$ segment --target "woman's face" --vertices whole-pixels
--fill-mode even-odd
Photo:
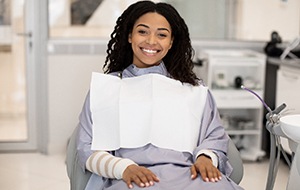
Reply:
[[[133,27],[132,32],[129,36],[128,40],[132,47],[133,51],[133,64],[140,68],[144,68],[156,65],[158,65],[171,47],[172,45],[172,33],[170,25],[168,21],[161,15],[157,13],[146,13],[139,18],[135,23]]]

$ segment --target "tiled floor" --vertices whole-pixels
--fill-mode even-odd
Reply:
[[[18,154],[0,154],[0,189],[7,190],[66,190],[70,189],[65,167],[65,155],[56,155],[48,156],[35,153],[20,153]],[[240,185],[246,190],[264,190],[267,178],[268,162],[266,161],[259,162],[244,163],[244,176]],[[274,190],[284,190],[286,186],[288,175],[288,167],[281,162],[278,174]]]
[[[0,189],[7,190],[66,190],[70,189],[68,180],[65,168],[64,158],[65,157],[61,155],[49,156],[33,153],[24,153],[22,154],[0,154]]]
[[[268,160],[264,161],[258,162],[252,162],[244,163],[244,175],[242,180],[240,184],[245,190],[265,190],[267,179],[269,164]],[[289,168],[288,167],[285,163],[281,162],[279,166],[279,168],[276,180],[274,187],[274,190],[285,190],[287,184],[289,172]]]

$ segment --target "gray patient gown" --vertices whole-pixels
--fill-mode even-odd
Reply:
[[[129,158],[139,165],[146,167],[158,176],[160,181],[153,186],[145,188],[140,188],[134,184],[134,189],[165,190],[241,190],[242,188],[237,185],[228,177],[232,171],[232,167],[229,163],[226,155],[228,142],[229,138],[222,126],[218,111],[216,105],[209,91],[205,105],[199,134],[198,145],[194,150],[194,154],[186,152],[180,152],[175,150],[160,148],[150,144],[140,147],[127,149],[123,148],[110,152],[117,157]],[[222,179],[218,182],[204,182],[199,174],[195,180],[191,179],[190,167],[194,163],[196,154],[203,149],[208,149],[213,151],[218,157],[218,167],[222,174]],[[81,167],[85,172],[85,164],[87,160],[93,152],[91,149],[91,144],[93,136],[92,131],[92,122],[90,108],[89,93],[86,100],[79,118],[79,131],[77,141],[77,150]],[[85,190],[123,190],[128,189],[126,183],[122,180],[104,178],[92,173]],[[138,76],[151,73],[160,74],[165,76],[169,76],[164,64],[147,68],[138,68],[133,65],[128,66],[122,73],[122,78]],[[134,122],[134,114],[131,118],[127,118]],[[118,73],[112,73],[112,75],[118,75]]]

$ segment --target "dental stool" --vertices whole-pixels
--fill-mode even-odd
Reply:
[[[67,149],[66,161],[67,173],[70,180],[70,184],[71,190],[84,190],[89,179],[91,175],[92,174],[88,171],[84,172],[80,166],[79,167],[76,148],[76,139],[78,128],[79,127],[76,127],[69,141],[69,143]],[[227,155],[229,159],[229,161],[233,168],[233,171],[230,177],[235,183],[239,184],[243,176],[243,165],[242,160],[240,156],[240,154],[233,142],[230,139],[228,146],[228,151]]]

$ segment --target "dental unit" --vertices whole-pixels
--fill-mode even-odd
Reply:
[[[257,97],[261,101],[268,112],[266,115],[267,122],[266,123],[266,128],[270,134],[270,159],[268,175],[266,186],[266,190],[273,190],[276,177],[281,154],[283,155],[287,163],[290,167],[290,171],[288,183],[286,189],[289,190],[294,190],[299,189],[300,185],[300,145],[299,147],[300,139],[300,114],[282,116],[282,111],[288,106],[284,103],[279,106],[274,110],[271,110],[270,108],[258,94],[242,85],[241,88],[251,93]],[[289,146],[292,152],[291,161],[288,157],[282,147],[281,142],[281,137],[287,138],[289,142]]]

